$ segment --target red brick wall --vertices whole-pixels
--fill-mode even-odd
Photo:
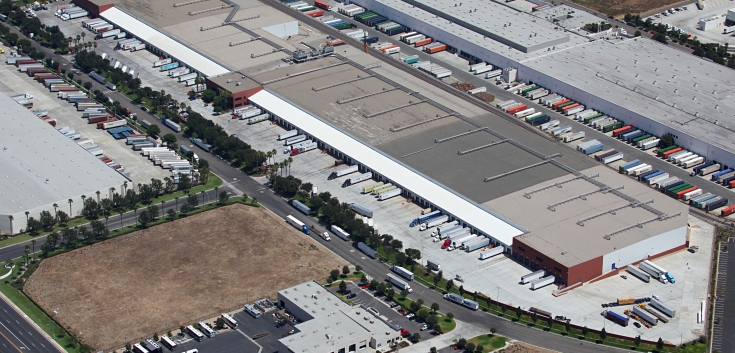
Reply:
[[[596,258],[574,266],[569,268],[569,272],[568,277],[569,279],[569,283],[575,283],[581,281],[582,282],[586,282],[595,278],[601,275],[602,273],[603,257],[601,256]]]
[[[100,5],[96,4],[89,0],[75,0],[72,2],[86,10],[90,13],[91,18],[99,17],[99,14],[104,11],[113,7],[114,6],[112,2],[106,4]]]
[[[538,265],[538,269],[542,269],[553,275],[558,279],[561,279],[564,283],[568,283],[568,268],[549,258],[540,252],[525,243],[520,239],[517,236],[513,241],[512,247],[514,256],[513,255],[514,260],[521,262],[525,266],[532,268],[534,264]],[[527,265],[525,259],[529,259]],[[521,260],[520,256],[523,256],[523,260]],[[539,261],[540,259],[544,261]]]
[[[248,98],[263,89],[262,85],[254,88],[244,90],[236,92],[232,92],[232,98],[231,105],[234,109],[245,105],[248,103]],[[207,89],[218,91],[223,88],[207,78],[205,82]]]

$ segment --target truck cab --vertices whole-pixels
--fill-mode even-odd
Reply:
[[[448,240],[445,240],[441,248],[442,249],[447,249],[451,244],[451,240],[447,239]]]
[[[324,232],[322,235],[322,237],[325,241],[329,241],[331,240],[330,236],[328,232]]]
[[[666,278],[669,282],[673,284],[675,283],[675,279],[674,276],[667,272],[666,274]]]

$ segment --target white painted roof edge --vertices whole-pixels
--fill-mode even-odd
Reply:
[[[185,64],[191,67],[207,76],[213,76],[222,74],[233,71],[201,53],[142,21],[124,10],[113,6],[113,7],[100,13],[100,17],[122,28],[129,33],[154,46],[167,53],[178,60],[186,60]]]
[[[304,111],[285,99],[265,89],[248,98],[249,100],[296,126],[304,129],[308,133],[345,154],[358,160],[362,164],[380,173],[397,184],[408,187],[414,193],[427,200],[466,223],[506,245],[510,246],[514,237],[528,232],[477,204],[456,193],[416,171],[396,161],[391,157],[361,142],[345,132]]]

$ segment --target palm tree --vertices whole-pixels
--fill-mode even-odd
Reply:
[[[115,192],[115,187],[110,187],[109,189],[110,193],[109,193],[108,197],[112,197],[112,196]]]
[[[218,192],[218,186],[215,186],[215,200],[218,200],[219,193]]]
[[[96,47],[97,49],[98,44],[95,40],[94,42],[92,42],[95,53],[96,51]]]
[[[165,202],[163,199],[161,202],[161,214],[162,216],[165,215],[164,210],[164,206]]]
[[[272,157],[273,153],[270,151],[269,150],[266,154],[267,159],[270,164],[270,158]]]
[[[204,201],[205,195],[206,195],[204,190],[203,190],[200,192],[202,196],[202,203],[204,203]],[[207,200],[208,202],[208,197]]]
[[[72,37],[68,37],[67,39],[68,45],[70,48],[74,40]]]
[[[225,108],[229,108],[231,105],[232,92],[226,89],[222,89],[219,91],[219,95],[223,98],[226,99],[226,104],[227,104]]]
[[[57,211],[58,205],[59,204],[55,203],[51,206],[53,206],[55,213],[54,212],[55,217],[55,221],[58,221],[58,213]]]
[[[121,229],[123,226],[123,215],[125,212],[125,208],[124,204],[122,204],[119,206],[120,222],[121,222],[120,227]]]
[[[29,217],[30,212],[29,211],[25,211],[26,219],[27,217],[27,223],[29,219]]]
[[[81,35],[83,42],[85,37],[86,37],[86,33],[85,32],[81,32]]]
[[[123,184],[123,197],[126,193],[126,189],[128,185],[127,181],[126,180]]]
[[[9,218],[10,226],[10,234],[13,234],[13,223],[14,217],[11,215],[9,215],[8,218]]]
[[[36,239],[32,240],[32,245],[33,245],[32,249],[32,253],[35,253],[35,246],[36,240],[34,240]]]
[[[290,175],[290,167],[293,161],[293,159],[294,158],[290,157],[288,159],[288,175]]]
[[[72,214],[72,205],[73,201],[70,197],[68,200],[68,201],[70,209],[69,217],[70,215],[70,217],[74,216]]]
[[[97,199],[98,204],[100,201],[100,196],[101,192],[99,191],[100,190],[96,191]]]
[[[178,201],[179,197],[177,197],[179,196],[175,197],[175,207],[178,213]]]

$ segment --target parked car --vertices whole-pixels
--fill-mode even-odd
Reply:
[[[429,329],[429,325],[427,324],[423,324],[420,329],[422,331]]]
[[[638,328],[642,327],[641,326],[640,323],[636,322],[633,322],[634,326]]]
[[[349,293],[351,294],[347,294],[346,297],[347,299],[351,299],[356,297],[356,294],[354,293]]]

